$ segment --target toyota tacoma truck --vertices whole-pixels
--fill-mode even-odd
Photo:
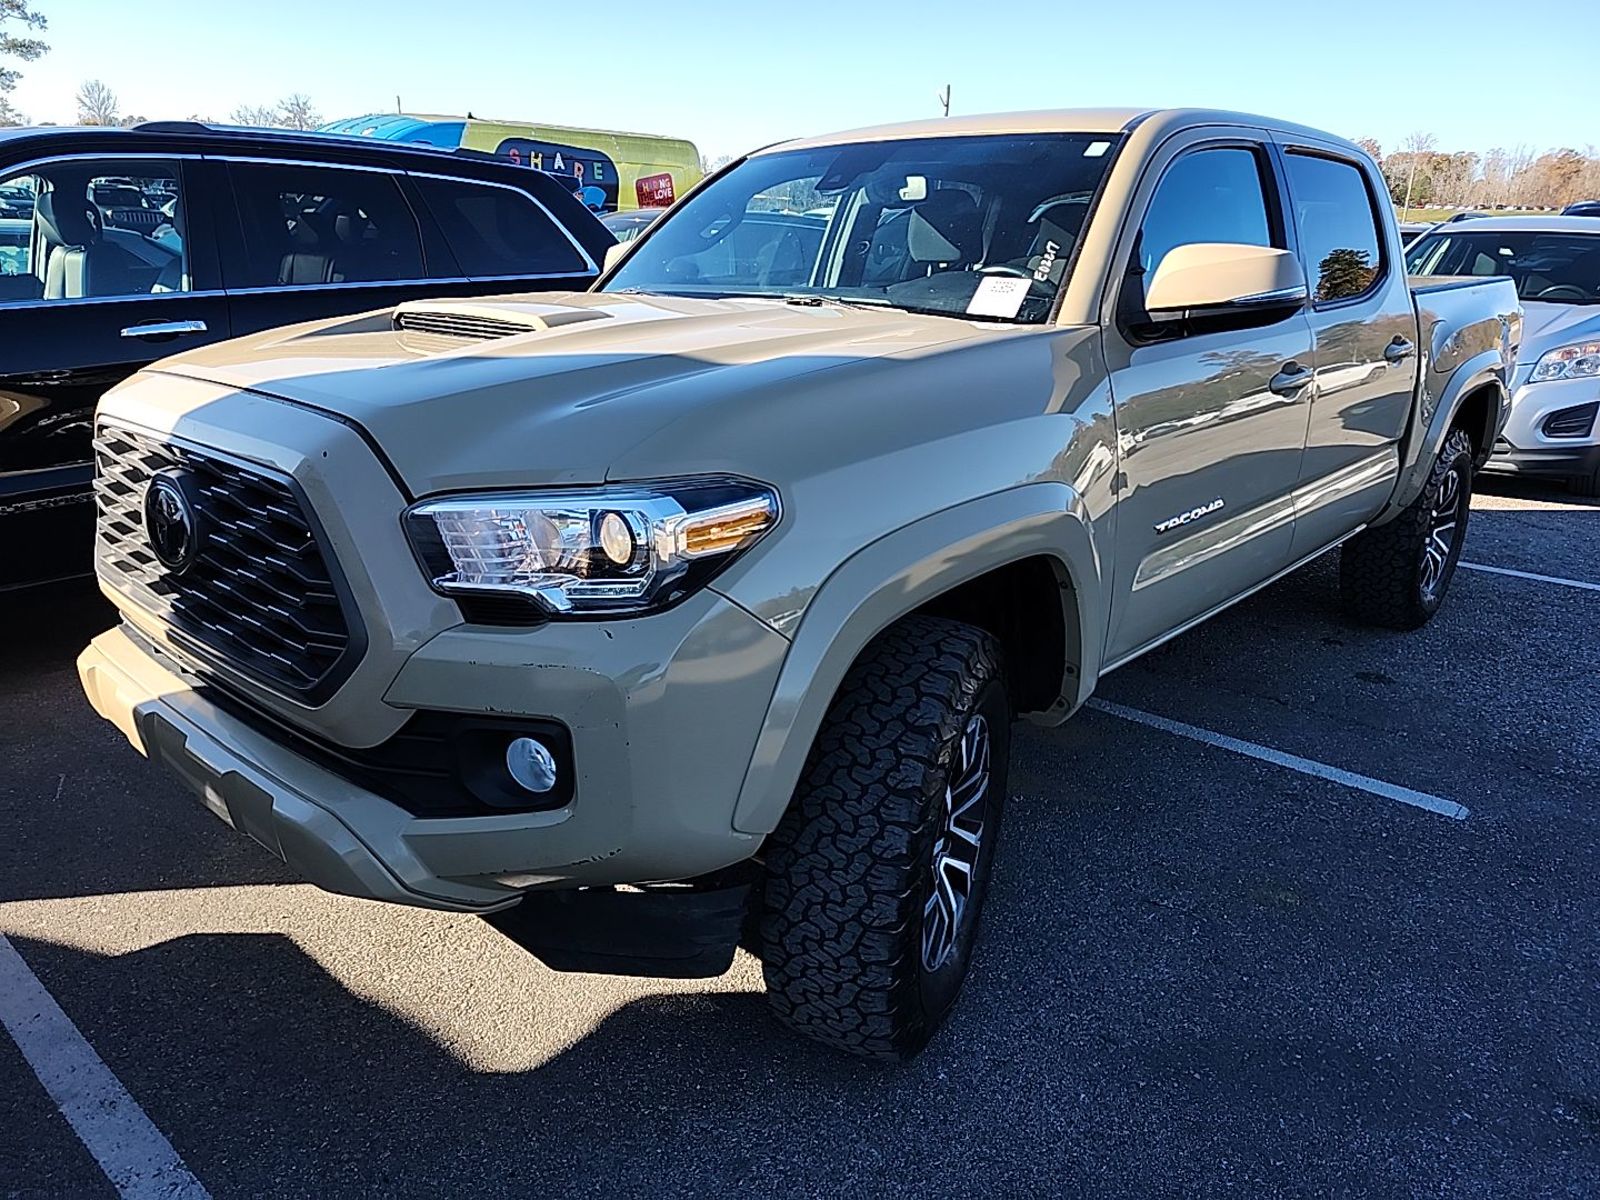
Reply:
[[[410,303],[198,349],[145,370],[106,396],[97,414],[98,578],[123,615],[78,661],[88,699],[140,750],[173,770],[212,811],[326,890],[483,916],[553,968],[686,976],[722,973],[741,943],[761,958],[772,1007],[792,1028],[862,1056],[906,1058],[937,1030],[967,976],[999,835],[1014,720],[1057,725],[1083,705],[1101,676],[1337,546],[1343,599],[1357,619],[1400,630],[1421,627],[1441,606],[1464,542],[1473,477],[1500,435],[1522,319],[1511,280],[1407,282],[1398,232],[1375,164],[1346,140],[1260,117],[1209,111],[1080,110],[938,120],[794,141],[751,154],[702,183],[581,292]]]

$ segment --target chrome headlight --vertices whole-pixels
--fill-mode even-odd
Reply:
[[[1537,360],[1528,382],[1537,382],[1564,379],[1600,377],[1600,341],[1590,341],[1556,348],[1546,352]]]
[[[778,522],[780,502],[772,489],[740,479],[706,478],[562,490],[460,496],[418,503],[405,514],[408,533],[435,589],[445,594],[516,595],[528,597],[552,615],[648,611],[675,602],[756,542]]]

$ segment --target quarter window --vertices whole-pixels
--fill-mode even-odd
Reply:
[[[405,281],[425,277],[422,247],[417,221],[394,175],[374,171],[235,162],[230,168],[245,240],[245,260],[230,267],[227,281],[229,288],[310,287],[347,283]]]
[[[29,174],[0,178],[0,302],[24,300],[47,302],[137,296],[188,291],[191,287],[186,249],[179,173],[176,164],[146,161],[73,161],[33,168]]]
[[[591,267],[561,228],[526,194],[506,187],[493,187],[440,179],[420,178],[413,180],[423,195],[429,211],[443,232],[462,274],[473,278],[591,273]]]
[[[1306,271],[1314,280],[1313,295],[1319,304],[1360,297],[1375,288],[1383,268],[1382,242],[1371,193],[1364,172],[1352,163],[1304,153],[1289,153],[1285,160]]]

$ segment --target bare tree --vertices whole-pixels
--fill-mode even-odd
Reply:
[[[98,80],[87,80],[79,89],[76,96],[78,112],[78,124],[93,126],[115,126],[121,124],[118,99],[110,87]]]
[[[278,124],[290,129],[306,131],[318,129],[322,123],[322,118],[308,96],[296,92],[284,99],[278,107]]]
[[[274,127],[280,125],[280,113],[276,107],[245,104],[237,107],[230,113],[229,119],[232,124],[246,126],[257,126]]]
[[[1369,137],[1355,138],[1355,144],[1365,151],[1375,162],[1382,163],[1383,159],[1381,145],[1376,139]]]
[[[1431,134],[1418,131],[1408,136],[1403,145],[1410,157],[1403,217],[1409,213],[1418,157],[1431,151],[1436,144],[1436,138]]]
[[[24,118],[11,103],[9,95],[20,78],[20,71],[4,64],[10,60],[25,62],[35,61],[48,50],[46,43],[37,38],[7,31],[6,25],[17,22],[24,31],[43,31],[46,27],[46,19],[29,6],[28,0],[0,0],[0,125],[11,126],[24,124]]]

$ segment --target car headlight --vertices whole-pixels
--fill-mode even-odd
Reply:
[[[1561,379],[1588,378],[1600,376],[1600,341],[1591,341],[1560,347],[1546,352],[1537,360],[1528,382],[1537,382]]]
[[[775,526],[779,517],[778,495],[768,487],[738,479],[704,478],[567,490],[546,490],[453,497],[418,503],[405,514],[407,530],[434,588],[444,594],[524,595],[553,615],[640,612],[667,606],[700,585]]]

